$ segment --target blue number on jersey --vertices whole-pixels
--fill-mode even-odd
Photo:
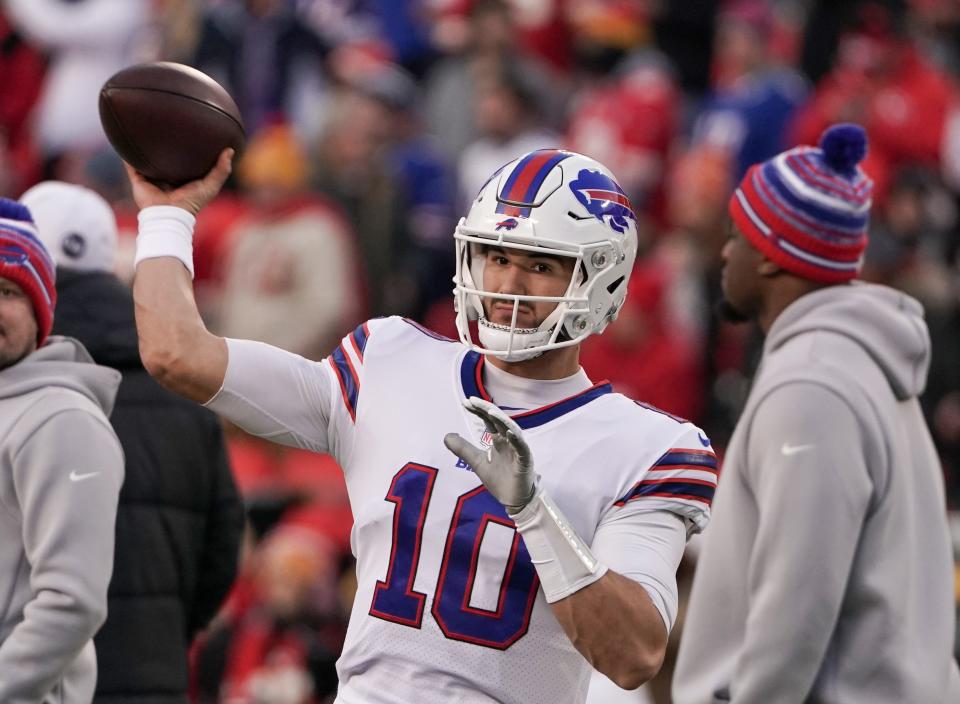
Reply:
[[[480,486],[459,498],[448,535],[432,612],[441,629],[448,638],[499,649],[506,649],[527,632],[539,581],[525,546],[503,507],[484,487]],[[481,543],[487,524],[492,522],[514,529],[513,541],[499,592],[497,608],[493,611],[470,606],[470,602]]]
[[[412,463],[408,463],[395,475],[386,499],[396,504],[394,511],[393,542],[386,581],[377,581],[370,613],[381,618],[417,628],[421,625],[425,594],[413,590],[426,512],[438,469]]]
[[[448,534],[432,611],[433,615],[445,636],[451,639],[498,649],[506,649],[527,632],[539,583],[535,570],[519,534],[515,533],[500,589],[496,611],[470,606],[481,542],[487,526],[491,522],[514,528],[502,505],[481,486],[459,497]],[[393,541],[386,581],[377,581],[370,615],[417,628],[421,626],[425,594],[413,591],[423,531],[424,520],[438,469],[408,462],[395,476],[385,500],[395,503]]]

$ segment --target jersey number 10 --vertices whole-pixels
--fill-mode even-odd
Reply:
[[[470,605],[480,554],[481,543],[488,523],[497,523],[515,530],[514,524],[501,505],[482,485],[458,497],[448,533],[431,612],[444,635],[450,639],[502,650],[509,647],[526,633],[539,584],[535,569],[519,534],[515,532],[500,587],[496,610],[487,610]],[[438,469],[409,462],[395,476],[385,499],[395,504],[393,519],[393,541],[386,579],[376,583],[370,614],[383,619],[415,628],[421,628],[426,595],[413,589],[418,564],[426,514]]]

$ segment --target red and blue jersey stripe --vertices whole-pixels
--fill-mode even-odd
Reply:
[[[716,490],[719,470],[716,455],[712,451],[675,448],[665,453],[657,462],[653,464],[643,479],[634,486],[614,504],[621,507],[629,502],[646,497],[652,498],[692,500],[710,506]]]
[[[356,410],[360,387],[359,376],[342,344],[339,344],[328,359],[339,382],[343,399],[351,418],[355,421],[356,415]]]
[[[370,332],[367,322],[357,327],[349,336],[350,341],[361,363],[363,362],[363,358],[364,352]]]
[[[369,323],[363,323],[345,337],[327,359],[338,381],[345,406],[351,418],[355,420],[360,387],[360,376],[347,348],[348,344],[352,349],[356,360],[359,364],[363,363],[365,349],[370,337]]]

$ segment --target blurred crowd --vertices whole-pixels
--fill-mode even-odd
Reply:
[[[871,148],[863,168],[877,185],[863,278],[901,288],[924,303],[933,341],[933,361],[924,404],[946,473],[949,507],[960,512],[960,4],[953,0],[303,0],[4,0],[0,18],[0,195],[16,198],[42,178],[79,183],[98,191],[115,207],[122,233],[116,272],[129,279],[136,219],[123,170],[100,128],[96,102],[100,87],[115,70],[157,58],[194,65],[225,85],[241,109],[249,141],[225,193],[199,216],[195,245],[197,298],[209,328],[222,335],[262,340],[319,360],[361,319],[400,313],[453,338],[453,228],[491,172],[526,150],[560,146],[591,155],[614,170],[640,217],[641,251],[621,318],[603,336],[587,341],[581,360],[591,378],[609,378],[618,390],[698,423],[722,452],[739,412],[759,348],[758,332],[720,322],[716,315],[728,197],[747,167],[797,143],[815,144],[828,124],[855,121],[867,129]],[[323,702],[336,690],[335,662],[351,603],[350,514],[339,470],[329,458],[270,445],[231,429],[228,433],[229,456],[251,520],[243,572],[222,614],[194,651],[197,701]]]

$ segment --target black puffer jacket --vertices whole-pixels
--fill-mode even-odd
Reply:
[[[115,563],[108,595],[108,619],[95,639],[99,670],[95,702],[114,704],[186,704],[188,684],[187,650],[193,636],[214,616],[235,577],[243,514],[227,461],[220,427],[214,414],[161,388],[145,371],[139,359],[131,293],[118,279],[107,273],[60,269],[57,273],[58,300],[54,328],[57,333],[78,338],[98,363],[120,370],[123,376],[111,420],[126,454],[126,475],[117,516]]]

